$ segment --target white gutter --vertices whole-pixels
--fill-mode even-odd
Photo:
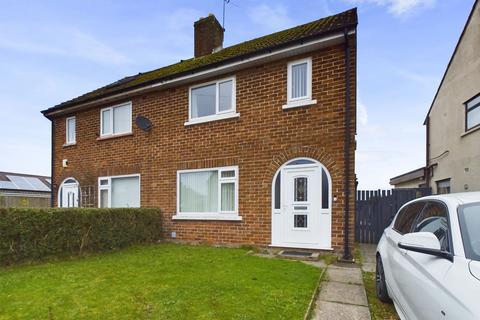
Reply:
[[[244,59],[244,60],[223,65],[206,70],[197,72],[193,71],[193,74],[184,76],[169,80],[165,80],[152,84],[113,95],[84,103],[46,113],[45,116],[50,116],[69,112],[109,102],[141,93],[151,91],[157,89],[168,87],[195,80],[205,78],[219,74],[237,70],[248,65],[258,64],[280,58],[308,52],[324,47],[344,42],[344,32],[339,32],[332,35],[276,51]],[[351,30],[348,34],[355,34],[356,30]]]

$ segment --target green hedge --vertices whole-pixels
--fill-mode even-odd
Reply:
[[[154,242],[160,239],[161,231],[161,212],[157,209],[143,209],[133,208],[111,209],[84,208],[80,209],[65,208],[51,209],[0,208],[0,264],[6,265],[25,260],[36,260],[51,256],[78,255],[84,252],[99,252],[117,249],[134,244]]]

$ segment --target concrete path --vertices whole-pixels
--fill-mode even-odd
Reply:
[[[320,294],[317,299],[314,319],[329,320],[341,320],[345,319],[360,320],[371,320],[365,289],[364,290],[363,281],[361,270],[356,264],[342,264],[338,263],[329,266],[326,272],[325,279],[321,284]]]
[[[360,244],[360,251],[362,258],[362,267],[363,271],[368,272],[375,272],[376,264],[376,249],[377,245],[373,244]]]

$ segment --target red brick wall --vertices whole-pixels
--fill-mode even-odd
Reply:
[[[96,185],[98,176],[119,175],[133,173],[141,173],[141,205],[145,207],[161,207],[165,214],[165,237],[169,237],[171,231],[176,231],[177,239],[222,244],[244,244],[269,245],[271,237],[271,191],[273,175],[282,164],[294,157],[311,157],[323,163],[331,173],[333,185],[333,196],[337,197],[337,201],[333,203],[332,244],[336,249],[342,249],[343,244],[344,186],[344,146],[345,74],[343,45],[297,57],[243,70],[236,73],[236,109],[240,114],[239,118],[224,120],[189,126],[183,126],[188,117],[188,85],[138,96],[131,99],[133,106],[133,117],[141,113],[153,122],[153,130],[144,133],[133,124],[133,135],[98,141],[100,126],[100,107],[76,113],[76,145],[65,147],[65,116],[55,119],[54,195],[56,199],[58,187],[65,177],[74,177],[83,185]],[[204,168],[229,165],[239,165],[239,213],[244,219],[239,222],[215,221],[172,221],[170,217],[176,213],[176,170],[191,168]],[[309,107],[281,110],[286,101],[287,62],[310,55],[313,60],[313,71],[312,98],[317,100],[317,104]],[[351,164],[350,241],[353,245],[354,205],[354,134],[352,135]],[[355,129],[356,53],[352,49],[352,73],[351,77],[352,133]],[[62,159],[69,159],[69,168],[62,168]]]

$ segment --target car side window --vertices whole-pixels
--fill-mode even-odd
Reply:
[[[414,222],[418,214],[420,214],[425,204],[424,202],[415,202],[404,207],[398,214],[394,224],[393,229],[402,234],[410,233]]]
[[[441,249],[445,251],[449,251],[449,235],[448,214],[446,206],[438,202],[429,202],[421,213],[416,220],[414,228],[412,232],[430,232],[434,234],[438,239],[441,245]]]

